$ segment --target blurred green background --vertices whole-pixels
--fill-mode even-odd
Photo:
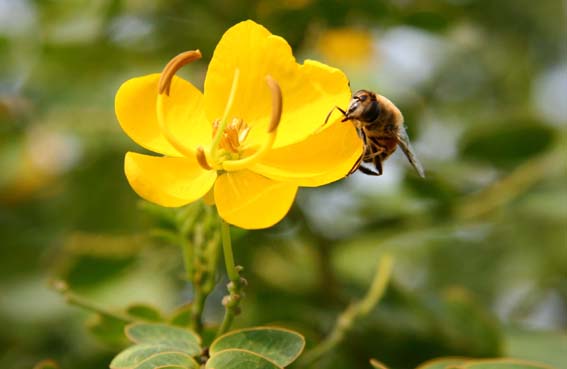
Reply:
[[[63,278],[78,295],[119,310],[134,302],[145,302],[169,311],[190,299],[191,289],[183,282],[180,250],[148,235],[147,229],[158,227],[169,211],[148,211],[127,184],[121,168],[126,150],[142,151],[121,132],[113,112],[114,93],[127,78],[158,71],[178,52],[199,47],[205,57],[181,73],[200,88],[215,45],[225,30],[242,19],[253,19],[289,41],[299,62],[310,57],[344,69],[354,89],[369,88],[391,98],[405,114],[408,132],[429,176],[421,181],[399,152],[386,162],[384,176],[375,178],[357,174],[327,187],[301,190],[290,215],[275,228],[254,232],[235,232],[235,256],[250,283],[237,326],[277,324],[295,329],[307,336],[309,348],[331,330],[337,315],[354,299],[361,297],[370,283],[377,260],[386,251],[397,257],[393,281],[383,302],[350,333],[346,341],[316,366],[322,368],[369,368],[368,359],[374,356],[392,368],[409,369],[432,357],[452,355],[481,357],[510,356],[535,360],[567,368],[567,233],[567,47],[566,2],[558,0],[381,0],[192,1],[170,0],[0,0],[0,368],[29,369],[39,360],[53,357],[63,368],[104,369],[123,343],[96,340],[85,325],[91,314],[65,304],[62,297],[49,288],[50,279]],[[210,323],[220,320],[223,283],[208,300],[206,318]]]

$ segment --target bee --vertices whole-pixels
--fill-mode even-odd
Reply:
[[[366,90],[358,90],[353,96],[346,111],[340,108],[336,107],[344,116],[342,122],[351,121],[355,126],[363,142],[364,150],[360,157],[348,174],[349,175],[358,170],[368,175],[380,176],[383,172],[383,163],[399,146],[420,177],[425,178],[423,167],[415,154],[404,126],[404,121],[402,113],[390,100],[385,97]],[[363,165],[370,162],[374,168]],[[326,122],[332,112],[327,116]]]

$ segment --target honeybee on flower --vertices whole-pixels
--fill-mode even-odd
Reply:
[[[217,46],[208,67],[203,93],[191,84],[175,75],[179,68],[201,57],[199,50],[185,52],[172,59],[161,73],[148,75],[128,80],[118,90],[115,103],[117,117],[123,130],[141,146],[163,156],[152,156],[129,152],[125,158],[125,173],[132,188],[144,199],[168,207],[182,206],[206,196],[214,201],[220,216],[228,223],[247,229],[266,228],[280,221],[288,211],[300,186],[320,186],[343,178],[362,153],[362,146],[354,126],[342,124],[339,118],[319,130],[321,120],[330,108],[348,101],[350,94],[347,77],[339,70],[310,59],[298,65],[287,42],[253,21],[243,21],[226,31]]]

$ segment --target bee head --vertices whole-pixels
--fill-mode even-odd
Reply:
[[[371,122],[375,121],[380,113],[380,106],[374,93],[366,90],[359,90],[353,95],[345,115],[344,121],[354,119],[366,122]]]

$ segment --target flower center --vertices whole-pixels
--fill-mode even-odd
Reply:
[[[172,59],[166,66],[162,72],[158,86],[157,113],[160,128],[166,139],[181,153],[186,156],[196,156],[198,163],[206,170],[232,171],[245,169],[258,161],[267,154],[274,144],[282,110],[282,94],[278,83],[268,74],[265,79],[272,96],[272,108],[271,119],[268,129],[267,139],[255,150],[251,150],[243,144],[251,129],[241,118],[234,117],[229,121],[239,82],[240,73],[239,68],[235,69],[231,89],[222,118],[213,121],[213,138],[211,146],[207,149],[200,145],[195,149],[191,149],[177,139],[168,128],[164,112],[163,97],[169,95],[171,81],[176,72],[184,65],[201,57],[200,51],[196,50],[182,53]]]
[[[239,158],[240,152],[242,144],[248,135],[250,128],[241,118],[233,118],[230,124],[228,124],[224,131],[220,140],[219,147],[227,152],[230,159]],[[215,120],[213,123],[213,139],[219,130],[220,120]]]

